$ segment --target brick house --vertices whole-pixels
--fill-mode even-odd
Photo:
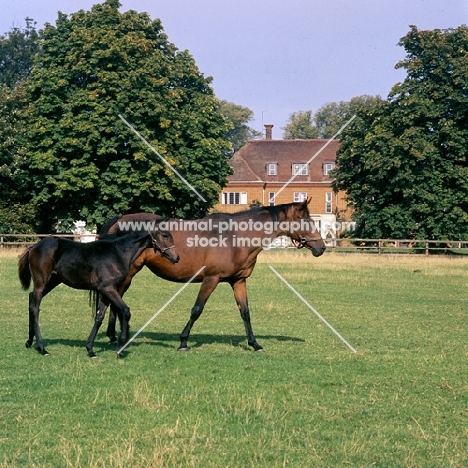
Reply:
[[[301,201],[312,196],[309,208],[312,217],[321,231],[323,238],[335,239],[338,226],[337,213],[340,221],[350,220],[350,214],[342,193],[333,194],[329,172],[335,167],[336,155],[340,141],[320,139],[300,140],[272,140],[272,125],[266,125],[266,138],[262,140],[250,140],[232,156],[229,162],[234,171],[220,195],[219,204],[215,205],[214,210],[231,213],[248,209],[256,205],[281,204]],[[315,158],[308,164],[311,157]]]

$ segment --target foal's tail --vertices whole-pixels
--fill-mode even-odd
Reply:
[[[18,271],[19,279],[21,283],[23,289],[28,290],[31,282],[31,274],[29,266],[29,254],[30,248],[27,248],[23,253],[20,258],[18,264]]]
[[[93,319],[95,315],[99,308],[102,296],[102,294],[98,291],[94,290],[90,290],[89,293],[89,305],[91,309]]]

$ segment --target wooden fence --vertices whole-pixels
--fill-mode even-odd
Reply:
[[[432,254],[448,254],[453,255],[464,254],[468,255],[468,241],[450,240],[389,239],[327,239],[325,242],[329,251],[345,253],[354,253],[358,252],[362,253],[383,254],[401,254],[422,253],[427,255]],[[23,247],[34,244],[42,238],[48,236],[45,234],[0,234],[0,248],[14,248]],[[95,235],[85,234],[60,234],[57,236],[69,238],[82,242],[88,242],[94,239]],[[289,238],[282,237],[277,239],[274,246],[277,248],[290,248],[294,247]]]

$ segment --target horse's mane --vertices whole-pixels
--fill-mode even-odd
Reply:
[[[107,220],[103,225],[99,231],[98,236],[99,239],[106,237],[110,235],[109,232],[110,228],[121,218],[120,214]]]
[[[277,221],[280,217],[281,214],[287,214],[288,208],[294,204],[292,202],[291,204],[287,204],[271,206],[265,206],[257,207],[233,213],[228,213],[222,212],[209,215],[210,217],[223,218],[235,218],[244,216],[250,214],[254,214],[261,213],[266,211],[269,212],[273,220],[273,221]]]
[[[281,214],[287,215],[289,208],[298,203],[296,202],[292,203],[272,206],[264,206],[256,207],[234,213],[220,212],[210,214],[206,217],[220,219],[241,217],[249,214],[253,215],[264,212],[269,212],[274,222],[279,221]],[[107,238],[111,229],[119,219],[126,215],[115,216],[105,222],[99,232],[98,239]],[[165,219],[163,216],[158,215],[155,213],[148,213],[136,213],[142,217],[146,215],[156,216]]]

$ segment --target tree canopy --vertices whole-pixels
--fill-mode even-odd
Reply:
[[[210,85],[211,79],[203,76],[188,51],[179,51],[168,39],[159,20],[151,20],[147,14],[130,11],[120,14],[118,0],[107,0],[94,6],[89,12],[81,10],[69,16],[60,13],[55,26],[48,24],[40,34],[41,50],[25,86],[29,104],[27,112],[27,139],[31,199],[40,214],[43,229],[47,229],[59,219],[65,220],[82,219],[92,223],[100,223],[110,216],[126,212],[146,210],[166,215],[197,217],[203,215],[218,199],[218,194],[230,171],[225,155],[230,146],[225,137],[229,125],[218,110],[218,102]],[[206,204],[128,129],[119,118],[122,114],[143,137],[204,196]]]
[[[248,108],[223,100],[219,100],[219,111],[232,126],[226,134],[226,138],[231,142],[232,148],[231,155],[247,143],[248,140],[261,136],[261,133],[251,128],[247,124],[253,117],[253,111]]]
[[[398,42],[407,52],[406,58],[396,65],[408,71],[405,80],[393,87],[387,100],[357,111],[358,118],[343,133],[335,173],[334,190],[344,190],[354,211],[354,218],[357,222],[356,236],[373,238],[391,237],[395,238],[468,239],[468,29],[465,25],[455,29],[423,31],[412,26],[409,33]]]
[[[26,18],[26,27],[22,29],[18,27],[14,27],[10,32],[0,36],[0,82],[8,87],[12,88],[23,80],[30,73],[35,55],[39,52],[38,34],[35,28],[35,24],[34,20],[30,18]]]
[[[315,127],[313,119],[313,113],[311,109],[306,111],[301,111],[295,112],[290,115],[287,123],[285,127],[283,127],[283,139],[310,139],[319,138],[319,130]]]
[[[289,117],[287,125],[283,128],[284,132],[283,135],[285,139],[297,139],[332,138],[351,117],[355,114],[357,110],[367,106],[371,106],[375,100],[382,100],[379,96],[372,96],[364,95],[355,97],[348,101],[332,102],[324,105],[317,110],[314,115],[312,110],[294,112]]]

